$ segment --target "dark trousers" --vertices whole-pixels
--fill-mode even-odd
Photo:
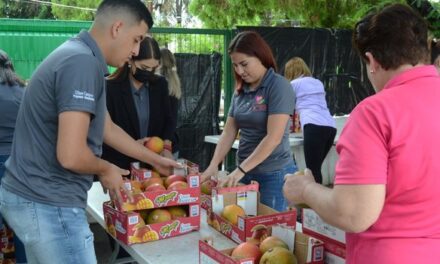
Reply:
[[[306,124],[303,129],[304,145],[304,153],[305,157],[306,167],[311,170],[314,176],[316,182],[322,184],[322,178],[321,167],[324,160],[329,151],[333,144],[336,133],[336,129],[332,127],[315,125],[313,124]]]

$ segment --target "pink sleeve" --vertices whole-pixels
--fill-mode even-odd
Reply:
[[[386,114],[383,108],[378,105],[374,105],[374,101],[366,99],[352,111],[345,127],[338,141],[336,149],[339,155],[339,160],[336,165],[335,180],[335,184],[386,184],[387,180],[388,152],[389,122],[386,122]]]

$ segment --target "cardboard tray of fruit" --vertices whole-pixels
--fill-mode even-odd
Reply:
[[[159,240],[184,234],[200,229],[200,208],[199,204],[193,204],[181,206],[176,206],[129,212],[122,212],[116,209],[111,201],[103,203],[104,217],[108,233],[117,239],[128,245]]]
[[[212,200],[212,209],[207,209],[207,221],[209,225],[233,240],[238,243],[244,242],[251,238],[258,239],[265,234],[272,225],[283,224],[295,228],[296,224],[296,211],[295,209],[284,212],[279,212],[259,202],[258,183],[254,182],[250,184],[228,188],[213,189]]]
[[[187,204],[200,202],[200,177],[198,165],[189,161],[181,158],[178,162],[182,164],[182,168],[174,169],[174,174],[167,177],[162,176],[158,173],[151,170],[140,168],[140,162],[131,163],[131,181],[126,181],[126,189],[131,190],[131,200],[126,193],[122,193],[122,204],[115,200],[116,207],[122,211],[129,211],[163,207],[167,206]]]
[[[210,238],[199,241],[199,264],[205,264],[225,263],[230,264],[273,264],[324,264],[324,247],[322,241],[295,231],[294,229],[285,226],[275,225],[267,235],[258,240],[249,240],[240,244],[236,247],[222,250],[217,250],[213,245],[214,241]]]
[[[131,190],[131,200],[125,192],[121,193],[122,200],[122,204],[115,200],[115,206],[121,211],[128,211],[156,208],[177,205],[199,203],[200,201],[199,175],[190,175],[186,176],[174,175],[168,176],[164,184],[162,178],[152,178],[146,181],[141,182],[137,181],[126,181],[126,189]]]

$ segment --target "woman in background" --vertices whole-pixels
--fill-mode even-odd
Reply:
[[[160,50],[161,56],[159,69],[159,73],[167,79],[168,83],[169,96],[170,100],[171,116],[174,128],[177,128],[177,123],[179,102],[182,95],[181,87],[181,83],[178,74],[177,75],[176,60],[174,54],[170,50],[166,48],[161,48]],[[172,142],[172,152],[175,159],[179,158],[179,141],[177,133],[175,132],[171,140]]]
[[[315,178],[315,181],[322,184],[322,175],[321,170],[322,164],[333,144],[336,133],[335,122],[329,111],[325,97],[326,93],[323,84],[320,80],[313,78],[310,70],[304,61],[300,57],[295,57],[286,62],[284,75],[290,82],[296,97],[295,111],[298,113],[304,140],[304,152],[306,167],[312,171]]]
[[[0,181],[5,172],[5,163],[9,156],[11,151],[12,142],[16,120],[20,104],[25,91],[25,83],[15,72],[14,67],[6,52],[0,49],[0,128]],[[25,253],[24,246],[15,234],[14,237],[16,264],[27,262]],[[4,228],[1,216],[0,217],[0,228]]]
[[[339,157],[336,167],[334,188],[330,189],[316,183],[308,169],[303,176],[289,175],[286,179],[284,193],[289,201],[296,203],[305,203],[318,213],[324,221],[346,231],[346,264],[411,264],[415,263],[432,264],[440,264],[440,166],[438,152],[440,148],[440,122],[437,121],[440,110],[440,77],[434,66],[426,65],[430,59],[428,47],[428,28],[424,19],[409,6],[400,4],[394,4],[367,16],[357,23],[353,31],[353,44],[366,64],[367,75],[377,93],[361,101],[352,111],[337,143],[337,150]]]
[[[217,174],[219,165],[230,150],[239,130],[240,130],[240,139],[237,154],[237,168],[223,181],[219,182],[220,186],[235,186],[240,182],[246,184],[256,180],[260,185],[260,199],[262,203],[279,211],[286,211],[287,203],[282,194],[282,188],[285,174],[297,171],[291,152],[289,141],[289,127],[290,116],[293,112],[295,97],[288,81],[282,76],[276,73],[277,68],[275,60],[270,47],[258,33],[250,31],[245,31],[238,34],[231,42],[228,50],[235,72],[236,90],[234,94],[226,123],[209,166],[202,174],[202,182]]]
[[[172,140],[175,130],[174,120],[171,113],[168,88],[168,84],[165,78],[156,74],[155,71],[158,68],[160,60],[160,50],[157,42],[152,37],[146,37],[140,44],[139,54],[135,56],[127,63],[123,66],[117,69],[107,80],[107,105],[108,111],[114,123],[118,125],[132,137],[139,140],[143,143],[147,137],[158,136],[164,140],[164,148],[162,155],[168,158],[173,158],[172,151]],[[123,169],[130,169],[130,163],[135,162],[135,160],[120,153],[105,145],[104,145],[102,157]]]

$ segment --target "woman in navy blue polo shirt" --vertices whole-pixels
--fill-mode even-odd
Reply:
[[[217,173],[218,167],[231,148],[239,130],[240,132],[240,141],[237,153],[237,159],[238,167],[224,180],[220,182],[220,186],[236,186],[239,182],[247,184],[254,180],[260,183],[260,198],[261,202],[279,211],[286,211],[287,205],[282,193],[285,172],[294,173],[297,169],[293,159],[289,143],[289,117],[293,112],[295,101],[295,96],[288,81],[276,72],[277,68],[271,49],[258,33],[249,31],[239,33],[231,42],[228,51],[233,64],[236,87],[226,123],[213,157],[209,166],[202,175],[202,182]]]

